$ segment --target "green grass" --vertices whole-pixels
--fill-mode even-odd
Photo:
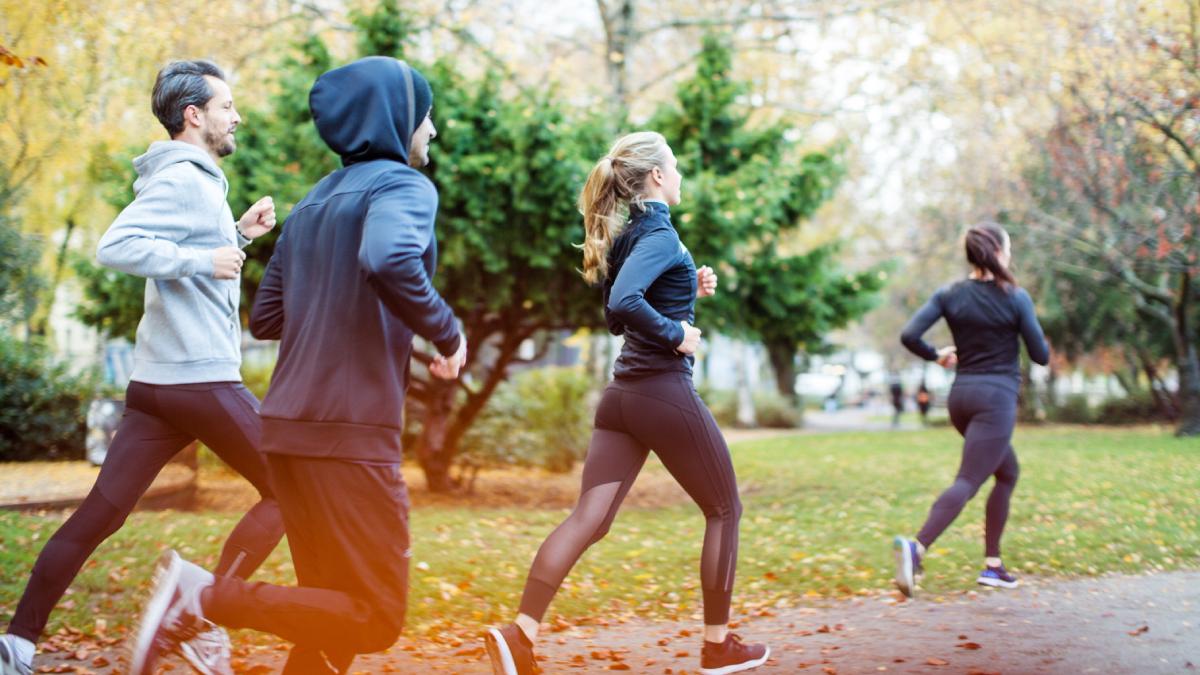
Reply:
[[[956,472],[960,445],[953,430],[935,429],[921,432],[791,436],[739,444],[732,448],[745,502],[734,615],[831,597],[888,592],[891,587],[890,536],[915,533],[932,502]],[[1072,576],[1119,572],[1130,573],[1200,567],[1200,439],[1175,439],[1167,429],[1050,427],[1019,429],[1014,442],[1023,468],[1004,542],[1008,567],[1030,576]],[[537,545],[568,512],[426,507],[413,512],[414,547],[410,625],[413,633],[435,635],[510,617]],[[698,559],[704,519],[693,505],[621,512],[608,537],[589,551],[576,567],[550,610],[573,622],[636,615],[661,618],[699,617]],[[89,561],[51,622],[50,630],[66,624],[90,631],[94,619],[104,619],[110,628],[130,622],[157,553],[168,544],[211,566],[234,514],[139,513]],[[927,556],[924,590],[932,596],[970,589],[981,562],[985,487]],[[10,614],[36,554],[63,517],[4,513],[0,515],[0,613]],[[289,584],[293,579],[284,546],[267,561],[260,578]],[[652,460],[647,471],[663,470]]]

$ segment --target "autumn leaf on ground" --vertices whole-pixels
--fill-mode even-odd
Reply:
[[[1142,634],[1148,632],[1149,628],[1148,625],[1143,625],[1132,631],[1129,631],[1128,634],[1132,636],[1137,636]]]
[[[929,657],[926,661],[927,664],[935,666],[944,666],[949,664],[949,662],[943,659],[935,657]]]
[[[965,642],[957,645],[957,647],[968,650],[977,650],[981,648],[981,644],[974,642]]]

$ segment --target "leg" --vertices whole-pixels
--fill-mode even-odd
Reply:
[[[243,517],[229,535],[214,573],[218,576],[249,577],[275,548],[284,533],[282,517],[270,486],[265,458],[259,451],[261,436],[261,424],[258,401],[243,385],[232,383],[213,383],[204,385],[165,388],[161,395],[164,411],[175,425],[198,438],[228,465],[253,484],[262,498]]]
[[[729,450],[714,420],[686,377],[661,379],[646,386],[641,393],[628,396],[623,403],[622,412],[636,438],[655,450],[667,468],[705,515],[706,523],[700,568],[706,625],[723,627],[729,622],[729,609],[736,568],[740,517],[742,509]]]
[[[580,498],[573,512],[547,538],[540,547],[529,572],[520,605],[520,613],[539,622],[568,572],[587,548],[605,536],[621,503],[630,489],[648,454],[648,449],[620,429],[618,404],[622,394],[610,388],[605,392],[596,414],[596,422],[584,465]]]
[[[987,502],[985,525],[985,557],[1000,558],[1000,541],[1007,521],[1011,496],[1019,477],[1019,465],[1013,447],[1009,445],[1004,459],[994,474],[995,482]]]
[[[932,507],[925,523],[916,538],[927,549],[956,518],[964,506],[975,494],[988,477],[995,473],[1006,457],[1015,420],[1015,406],[1005,404],[1008,392],[1000,388],[984,385],[975,385],[955,392],[951,399],[951,414],[953,423],[965,433],[961,464],[954,483],[941,494]]]
[[[202,602],[206,617],[229,628],[249,628],[272,633],[297,644],[297,665],[288,667],[295,673],[318,657],[344,671],[355,654],[382,650],[394,643],[403,626],[407,599],[408,547],[407,495],[397,466],[372,466],[332,460],[269,456],[271,480],[283,514],[300,586],[290,587],[246,582],[235,577],[218,578]]]
[[[135,382],[130,385],[126,410],[95,484],[80,506],[50,538],[39,555],[8,631],[33,642],[38,640],[53,609],[88,558],[103,541],[116,532],[166,463],[193,439],[176,430],[159,418],[131,405],[142,403],[147,393],[145,386]]]

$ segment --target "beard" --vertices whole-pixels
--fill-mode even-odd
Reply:
[[[428,146],[420,148],[414,147],[410,149],[408,164],[414,168],[421,168],[426,166],[429,163]]]
[[[211,130],[205,130],[204,139],[205,143],[210,150],[218,157],[224,157],[233,153],[236,149],[236,143],[232,136],[227,132],[219,132]]]

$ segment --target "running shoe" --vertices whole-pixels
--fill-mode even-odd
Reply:
[[[179,649],[180,644],[212,630],[216,626],[203,617],[200,605],[200,592],[213,583],[213,575],[195,564],[185,561],[174,551],[168,549],[161,556],[155,571],[153,591],[143,611],[130,654],[130,672],[134,675],[148,675],[154,672],[154,666],[162,655]]]
[[[996,567],[986,566],[977,579],[978,584],[987,586],[1012,589],[1018,586],[1018,578],[1008,572],[1003,565]]]
[[[490,659],[494,675],[533,675],[541,671],[537,666],[532,643],[521,629],[515,624],[511,623],[502,627],[489,629],[485,636],[486,649]]]
[[[0,675],[32,675],[32,664],[21,661],[19,657],[16,649],[14,636],[8,634],[0,635]]]
[[[192,638],[179,644],[178,649],[179,654],[199,673],[203,675],[234,675],[231,663],[231,644],[227,632],[219,626],[213,625]]]
[[[725,675],[755,668],[765,663],[771,654],[769,648],[763,644],[746,644],[737,634],[728,633],[723,643],[716,643],[705,641],[702,648],[700,674],[705,675]]]
[[[899,589],[905,596],[910,598],[914,595],[917,581],[923,572],[921,561],[921,556],[918,552],[916,541],[900,536],[895,536],[893,546],[896,565],[895,582]]]

